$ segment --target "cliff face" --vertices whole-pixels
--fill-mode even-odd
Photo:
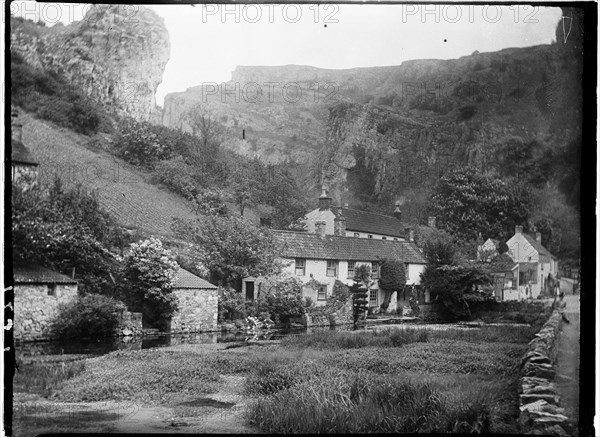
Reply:
[[[93,5],[88,11],[84,19],[66,26],[58,25],[49,28],[37,26],[32,23],[11,19],[11,49],[20,54],[31,65],[49,71],[55,71],[71,82],[74,88],[94,100],[128,114],[139,120],[150,120],[156,110],[155,94],[170,55],[169,36],[162,19],[151,10],[139,6]]]

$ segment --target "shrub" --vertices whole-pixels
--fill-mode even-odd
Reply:
[[[218,303],[218,317],[220,322],[230,320],[243,319],[247,317],[248,313],[246,307],[246,301],[243,295],[231,288],[224,288],[220,287],[218,292],[219,296]]]
[[[53,337],[70,339],[71,338],[87,338],[94,339],[107,338],[113,336],[127,308],[122,302],[102,295],[90,294],[89,295],[78,297],[74,302],[61,306],[58,314],[51,326],[51,332]]]
[[[302,282],[293,277],[282,278],[278,277],[276,280],[267,290],[263,298],[261,295],[260,307],[263,312],[268,312],[275,321],[281,323],[289,323],[291,318],[302,317],[305,313],[305,308],[301,292]]]
[[[189,200],[193,200],[199,193],[198,184],[194,178],[194,169],[186,163],[180,155],[176,157],[157,163],[155,167],[155,176],[158,181],[162,183],[174,192],[184,197]]]
[[[157,161],[169,159],[174,156],[172,145],[164,135],[162,129],[147,122],[139,122],[130,118],[126,118],[120,123],[119,130],[119,134],[114,142],[115,153],[128,162],[134,165],[153,168]]]

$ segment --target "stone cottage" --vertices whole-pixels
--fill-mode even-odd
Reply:
[[[170,330],[173,332],[192,332],[211,331],[217,329],[218,306],[218,287],[184,269],[180,268],[174,283],[173,292],[178,300],[178,309],[171,319],[171,326]]]
[[[14,338],[19,341],[44,340],[49,338],[49,331],[51,322],[56,317],[60,305],[69,303],[77,298],[78,290],[77,281],[65,275],[37,265],[19,265],[13,267],[14,279],[14,312],[15,316],[14,327]]]
[[[38,174],[38,163],[33,157],[29,151],[22,142],[22,126],[18,121],[18,112],[14,111],[13,110],[11,120],[11,180],[13,184],[26,180],[30,184],[35,185]]]

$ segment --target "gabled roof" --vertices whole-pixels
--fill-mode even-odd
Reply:
[[[29,151],[23,144],[21,141],[12,138],[11,143],[11,163],[31,165],[36,165],[37,167],[38,163],[33,157]]]
[[[522,233],[522,234],[529,244],[541,255],[548,256],[556,258],[540,243],[536,240],[536,238],[528,234],[524,233]]]
[[[217,289],[218,287],[186,270],[180,268],[174,282],[173,288],[188,289]]]
[[[386,235],[403,238],[405,235],[404,229],[406,225],[394,217],[367,211],[363,211],[344,207],[335,207],[331,210],[338,216],[340,211],[346,219],[346,230],[351,231],[361,232]]]
[[[513,269],[516,264],[512,259],[508,253],[504,253],[495,257],[494,257],[490,263],[488,268],[490,272],[498,273],[499,272],[509,272]]]
[[[313,233],[286,231],[273,231],[276,240],[283,247],[281,255],[284,258],[300,258],[330,260],[374,261],[385,258],[391,258],[398,259],[404,262],[414,264],[425,264],[426,262],[415,244],[407,241],[400,241],[360,238],[327,235],[323,237]]]
[[[41,266],[35,265],[14,265],[13,270],[14,284],[77,284],[77,281],[65,275]]]

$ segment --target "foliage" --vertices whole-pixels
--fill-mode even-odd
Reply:
[[[229,199],[229,195],[222,190],[218,189],[206,189],[199,191],[194,199],[194,203],[196,214],[201,213],[207,215],[219,215],[223,216],[227,215],[228,209],[225,203]]]
[[[379,282],[378,281],[379,287],[385,294],[384,301],[381,306],[384,311],[388,308],[393,292],[400,292],[406,284],[406,274],[404,266],[404,263],[394,259],[385,259],[381,262]]]
[[[172,143],[162,134],[164,130],[148,122],[141,121],[137,121],[131,118],[124,118],[121,122],[118,130],[118,134],[114,142],[114,148],[117,155],[133,165],[143,166],[151,169],[157,161],[171,159],[174,155],[174,148]]]
[[[450,265],[454,263],[457,257],[457,250],[449,235],[445,233],[438,233],[423,242],[423,254],[428,263],[432,265]]]
[[[353,304],[353,315],[354,325],[356,325],[360,319],[364,317],[365,313],[368,309],[369,289],[373,283],[371,276],[371,270],[366,264],[359,264],[355,270],[354,283],[351,287],[350,290],[352,294]]]
[[[230,217],[208,216],[202,223],[174,219],[173,229],[177,236],[183,239],[194,243],[194,249],[198,254],[199,258],[205,260],[205,264],[211,273],[211,282],[225,286],[234,286],[241,292],[241,279],[250,276],[256,277],[273,275],[281,271],[282,263],[276,259],[277,249],[277,244],[270,229],[258,226],[242,217]]]
[[[112,122],[108,114],[102,106],[91,101],[75,91],[65,78],[53,71],[42,71],[35,68],[23,60],[22,56],[11,50],[11,102],[15,105],[22,107],[26,110],[34,113],[42,118],[86,135],[91,135],[99,131],[112,132]]]
[[[51,325],[52,336],[56,338],[65,339],[81,338],[92,339],[108,338],[114,336],[115,332],[127,309],[124,303],[114,299],[102,295],[92,294],[78,297],[75,301],[61,306],[58,313]]]
[[[85,370],[85,359],[73,360],[68,360],[63,354],[64,360],[58,361],[45,362],[31,361],[17,358],[16,363],[18,367],[19,371],[15,373],[13,387],[15,393],[35,393],[45,397],[51,395],[53,390],[60,390],[65,381],[81,373]],[[15,413],[17,412],[15,407]]]
[[[472,293],[473,289],[479,285],[487,285],[491,284],[491,279],[489,275],[476,266],[448,265],[442,265],[428,264],[425,269],[421,274],[421,284],[430,291],[433,302],[437,304],[442,317],[449,321],[469,317],[470,313],[468,301],[468,294]]]
[[[138,312],[142,312],[144,321],[161,329],[166,328],[169,318],[177,309],[176,296],[172,294],[173,282],[179,268],[172,253],[163,247],[161,241],[154,238],[130,244],[130,250],[123,258],[124,269],[123,276],[124,299],[131,309]]]
[[[305,314],[305,308],[302,297],[302,283],[296,277],[287,277],[279,280],[263,294],[261,294],[259,304],[261,312],[270,314],[272,319],[280,323],[289,323],[290,319],[300,317]]]
[[[21,180],[13,185],[11,214],[12,218],[11,228],[12,234],[13,261],[24,263],[35,263],[56,270],[71,273],[71,269],[75,268],[77,277],[81,278],[80,287],[81,292],[112,293],[114,286],[109,275],[110,271],[116,272],[118,268],[116,260],[106,248],[123,241],[116,237],[120,233],[111,219],[100,207],[96,195],[86,192],[80,185],[66,191],[57,177],[50,189],[30,189],[26,181]]]
[[[193,168],[185,162],[184,157],[177,156],[173,158],[158,162],[155,166],[154,172],[157,180],[165,185],[172,191],[180,195],[189,200],[195,199],[199,191],[199,184],[195,178],[195,172]]]
[[[219,294],[218,305],[218,318],[220,322],[231,320],[242,319],[247,317],[246,301],[244,296],[239,292],[231,288],[227,288],[219,287],[218,296]]]
[[[491,237],[506,241],[514,232],[515,225],[527,222],[530,209],[530,200],[526,191],[515,183],[509,183],[502,180],[484,175],[473,167],[457,168],[441,178],[435,188],[431,198],[431,215],[439,217],[440,227],[447,231],[454,237],[461,240],[476,240],[480,232],[486,238]]]

